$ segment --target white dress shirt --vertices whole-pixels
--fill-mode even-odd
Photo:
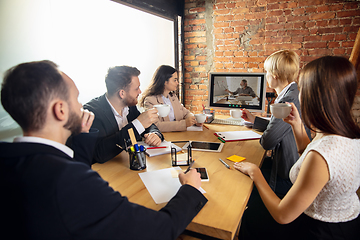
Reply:
[[[127,106],[123,108],[122,115],[120,115],[112,105],[108,99],[106,95],[105,94],[106,99],[108,102],[111,108],[118,125],[120,131],[124,126],[126,126],[128,123],[127,116],[129,113],[129,107]],[[139,134],[139,135],[143,133],[146,130],[138,119],[134,119],[132,122],[136,129]]]
[[[56,142],[51,140],[38,137],[26,136],[22,136],[24,137],[17,137],[12,141],[15,142],[24,142],[35,143],[39,143],[47,145],[54,147],[63,152],[72,158],[73,158],[74,154],[73,150],[65,145],[61,144],[62,143]]]

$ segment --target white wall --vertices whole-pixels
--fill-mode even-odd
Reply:
[[[109,67],[117,65],[127,65],[137,67],[140,71],[141,90],[145,90],[154,72],[159,65],[165,64],[174,66],[174,35],[173,22],[108,0],[0,0],[0,76],[9,68],[22,62],[49,59],[58,64],[62,70],[74,80],[80,92],[79,100],[84,103],[95,97],[105,93],[104,77]],[[18,126],[0,105],[0,140],[12,140],[13,136],[21,134]]]

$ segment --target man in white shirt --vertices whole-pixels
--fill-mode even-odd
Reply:
[[[129,140],[128,128],[133,128],[137,141],[144,139],[145,143],[154,146],[158,146],[164,138],[159,129],[153,123],[158,119],[157,110],[154,108],[140,114],[136,106],[138,97],[141,92],[139,77],[140,71],[134,67],[124,66],[117,66],[109,69],[105,80],[107,91],[104,95],[93,99],[84,105],[84,108],[94,112],[95,116],[93,127],[99,130],[99,134],[94,156],[93,163],[98,162],[105,162],[115,157],[124,149],[131,144]],[[118,145],[122,147],[121,150]]]

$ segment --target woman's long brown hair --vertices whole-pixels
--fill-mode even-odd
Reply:
[[[308,63],[303,69],[300,74],[299,82],[301,110],[304,122],[312,131],[315,128],[324,133],[333,134],[351,138],[360,138],[360,128],[355,122],[351,114],[351,110],[358,87],[356,71],[353,65],[346,59],[342,57],[332,56],[325,56]]]

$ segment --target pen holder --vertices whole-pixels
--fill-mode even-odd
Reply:
[[[129,156],[130,168],[132,170],[142,170],[146,168],[146,153],[145,155],[146,150],[138,153],[130,150],[128,152]],[[141,156],[141,160],[143,164],[143,166],[141,166],[138,156],[140,155]]]
[[[211,123],[215,118],[215,110],[211,109],[204,109],[203,111],[204,115],[205,113],[207,117],[205,123]]]

